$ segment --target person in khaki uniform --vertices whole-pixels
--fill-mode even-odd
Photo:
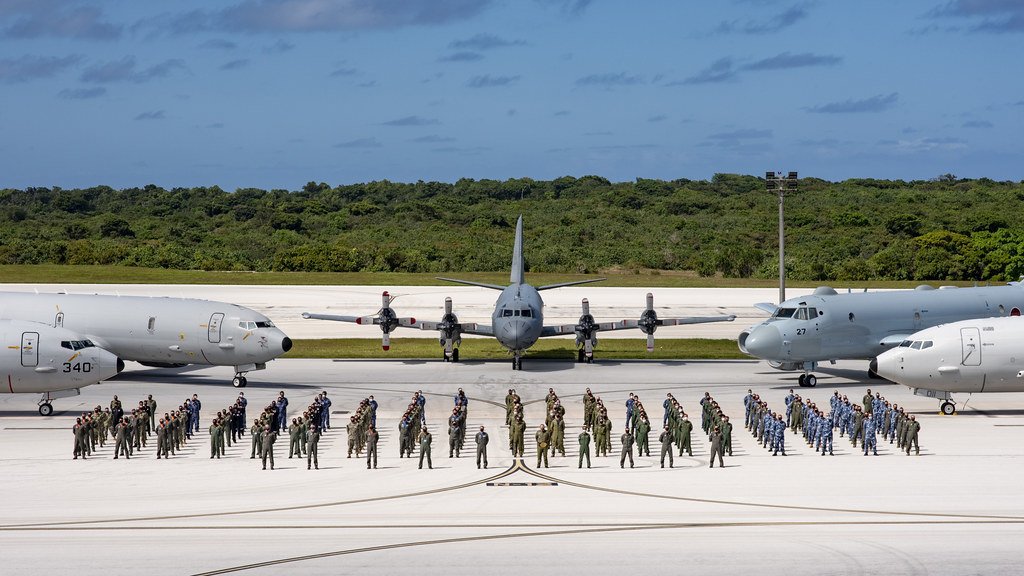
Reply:
[[[377,469],[377,448],[379,437],[379,435],[374,426],[370,425],[368,428],[366,435],[366,456],[367,468],[370,469],[372,464],[372,468]]]
[[[717,426],[710,431],[709,440],[711,446],[710,459],[710,467],[713,468],[714,460],[716,455],[718,456],[720,467],[724,467],[723,456],[723,438],[721,432]]]
[[[293,418],[291,425],[288,427],[289,439],[289,459],[295,456],[301,457],[301,446],[300,442],[301,438],[301,427],[298,421],[298,418]]]
[[[591,468],[590,453],[591,436],[588,431],[588,426],[584,425],[582,430],[578,437],[579,449],[579,457],[578,468],[582,468],[582,464],[585,456],[587,463],[587,468]]]
[[[307,462],[307,471],[311,465],[318,470],[318,444],[320,437],[320,432],[315,424],[311,424],[307,436],[306,448]]]
[[[537,466],[540,469],[542,460],[544,467],[548,467],[548,459],[547,450],[550,439],[549,433],[542,423],[535,435],[536,440]]]
[[[274,461],[273,444],[275,443],[277,435],[276,427],[271,427],[269,424],[264,427],[263,432],[262,444],[261,448],[262,452],[262,457],[263,469],[266,470],[267,461],[269,457],[270,465],[270,469],[274,470]]]
[[[918,435],[920,428],[920,423],[916,421],[916,415],[911,415],[906,425],[905,435],[906,437],[904,443],[906,454],[910,455],[911,444],[915,450],[915,455],[919,455],[920,451],[918,443]]]
[[[621,445],[620,460],[620,468],[624,468],[625,461],[628,457],[630,463],[630,467],[634,468],[633,449],[635,438],[628,428],[627,428],[620,438]]]

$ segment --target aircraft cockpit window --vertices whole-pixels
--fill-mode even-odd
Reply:
[[[811,319],[815,319],[818,315],[817,309],[812,307],[807,309],[808,311],[808,318]]]
[[[911,346],[912,349],[916,350],[920,350],[922,346],[922,341],[914,341]]]
[[[270,321],[266,321],[258,321],[254,324],[256,324],[256,328],[273,328],[274,324]]]
[[[910,347],[912,343],[913,342],[909,340],[905,340],[898,346],[901,347]]]
[[[523,310],[522,310],[520,315],[523,317],[528,317],[526,318],[532,317],[532,311],[529,309],[525,309]]]
[[[61,347],[71,350],[80,350],[86,348],[96,346],[91,341],[87,340],[82,340],[78,341],[61,341]]]
[[[790,318],[798,311],[794,308],[778,308],[773,316],[773,317],[778,318]]]
[[[240,321],[238,325],[240,329],[247,330],[254,330],[257,326],[257,322],[247,321]]]
[[[922,343],[921,350],[929,348],[933,346],[933,341],[925,341]]]
[[[502,317],[512,317],[513,315],[513,310],[509,309],[505,309],[503,310],[502,311]]]
[[[800,320],[808,320],[808,310],[805,308],[800,308],[795,312],[794,318]]]

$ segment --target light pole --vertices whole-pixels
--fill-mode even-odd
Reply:
[[[778,192],[778,219],[779,241],[779,303],[785,302],[785,261],[784,256],[785,252],[784,235],[784,197],[787,190],[795,191],[797,187],[798,176],[797,172],[789,172],[785,175],[781,172],[766,172],[766,190]]]

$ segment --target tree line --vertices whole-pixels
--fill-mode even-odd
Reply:
[[[515,218],[523,213],[527,266],[537,272],[590,273],[629,269],[693,270],[704,276],[777,277],[777,197],[759,177],[718,173],[711,180],[650,180],[613,182],[598,176],[564,177],[548,181],[528,179],[401,183],[382,181],[336,186],[311,181],[298,191],[242,188],[231,192],[216,187],[164,188],[152,185],[118,190],[104,186],[83,189],[33,188],[0,190],[0,264],[106,264],[182,269],[227,270],[420,272],[497,271],[508,269]],[[928,181],[853,179],[837,182],[804,177],[786,199],[787,275],[800,280],[1017,280],[1024,272],[1024,183],[944,176]]]

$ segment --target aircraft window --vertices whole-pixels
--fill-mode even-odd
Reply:
[[[808,311],[808,315],[809,319],[815,319],[818,315],[816,308],[809,308]]]
[[[513,311],[509,309],[506,309],[502,311],[502,316],[505,317],[512,317],[513,315]]]
[[[910,347],[912,343],[913,342],[909,340],[905,340],[898,346],[901,347]]]
[[[257,321],[256,323],[256,327],[259,328],[273,328],[274,324],[270,321]]]
[[[524,317],[532,317],[532,311],[529,309],[525,309],[521,311],[521,316]]]
[[[795,318],[801,320],[808,320],[808,310],[805,308],[801,308],[796,311]]]
[[[778,318],[789,318],[793,316],[796,312],[796,308],[778,308],[775,313],[773,317]]]
[[[249,321],[242,321],[238,323],[240,328],[246,330],[254,330],[256,327],[256,323]]]
[[[914,341],[911,346],[912,349],[916,350],[920,350],[922,346],[922,341]]]
[[[90,347],[93,347],[94,345],[91,341],[87,340],[83,340],[79,341],[61,341],[61,347],[72,350],[79,350]]]
[[[148,330],[150,331],[154,331],[155,327],[156,318],[154,317],[150,317],[148,323]]]
[[[925,349],[929,348],[933,346],[933,341],[924,341],[922,344],[921,349]]]
[[[855,317],[854,313],[850,312],[848,317],[850,322],[851,322],[855,321]]]

